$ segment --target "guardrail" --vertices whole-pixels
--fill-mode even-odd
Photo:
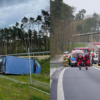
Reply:
[[[30,52],[30,55],[34,55],[33,56],[37,54],[38,55],[42,54],[43,55],[49,54],[50,56],[50,51],[45,51],[41,52]],[[29,55],[29,53],[17,53],[15,54],[8,54],[6,55],[16,56],[25,55]]]

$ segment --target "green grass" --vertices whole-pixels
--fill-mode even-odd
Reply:
[[[32,96],[30,100],[43,100],[43,99],[37,96]]]
[[[41,73],[39,74],[32,74],[32,79],[35,80],[41,81],[49,84],[50,82],[50,58],[46,59],[39,61],[37,58],[36,60],[40,63],[41,67]],[[10,78],[18,80],[24,82],[29,83],[30,74],[25,74],[27,75],[4,75]]]
[[[36,81],[38,81],[43,82],[49,84],[50,84],[50,77],[49,77],[42,75],[38,74],[40,75],[32,74],[32,86],[46,92],[50,93],[50,86],[48,85],[43,84]],[[30,75],[28,74],[26,75],[4,75],[4,76],[12,79],[17,80],[21,82],[23,82],[27,84],[30,84]]]
[[[46,75],[46,76],[50,77],[50,58],[46,58],[48,59],[42,59],[40,62],[37,58],[36,60],[40,63],[41,67],[41,73],[42,75]]]
[[[50,68],[50,58],[46,59],[39,61],[38,59],[39,64],[40,62],[41,68],[41,73],[39,74],[32,74],[31,77],[32,75],[32,80],[35,82],[32,82],[32,86],[33,86],[43,91],[50,93],[50,89],[49,85],[45,85],[41,83],[37,82],[38,81],[44,82],[45,83],[50,84],[50,70],[49,72]],[[5,76],[12,79],[17,80],[21,82],[26,82],[24,83],[30,84],[30,78],[30,74],[25,74],[27,75],[3,75]]]
[[[30,78],[30,74],[25,74],[27,75],[4,75],[4,76],[15,80],[19,80],[18,81],[27,83],[26,85],[22,85],[22,84],[15,83],[6,79],[1,79],[0,77],[0,87],[3,87],[1,88],[0,89],[0,100],[15,100],[13,99],[18,100],[36,100],[34,99],[39,100],[50,100],[50,96],[47,95],[33,89],[29,88]],[[34,80],[40,81],[45,83],[50,84],[50,75],[49,77],[50,73],[50,58],[46,59],[39,61],[38,59],[39,64],[40,62],[41,68],[41,73],[39,74],[32,74],[32,80]],[[46,92],[50,93],[50,88],[49,84],[46,88],[46,85],[41,85],[40,82],[38,86],[38,82],[37,84],[33,84],[37,82],[32,81],[34,82],[33,83],[31,86],[35,86],[34,87]],[[9,94],[10,92],[10,96]]]
[[[30,75],[29,74],[25,75],[3,75],[10,78],[15,79],[19,81],[29,83],[30,77]],[[32,79],[35,80],[47,83],[49,84],[50,82],[50,77],[45,76],[40,74],[36,75],[38,74],[32,74]]]
[[[24,85],[13,82],[2,78],[0,78],[0,100],[50,100],[50,96],[49,96],[38,91],[31,88],[27,85]]]
[[[79,47],[86,47],[88,45],[86,44],[74,44],[73,48],[71,43],[70,45],[70,50],[71,52],[74,48]]]

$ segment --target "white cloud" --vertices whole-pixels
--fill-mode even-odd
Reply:
[[[2,21],[2,23],[0,23],[0,24],[0,28],[7,27],[10,25],[12,25],[16,23],[16,22],[20,22],[21,20],[24,16],[28,17],[32,17],[36,18],[38,14],[39,16],[41,13],[41,9],[45,9],[48,5],[48,8],[50,4],[47,2],[50,0],[29,0],[29,2],[18,4],[17,5],[7,6],[8,7],[4,6],[4,7],[0,9],[0,16],[1,14],[0,18],[0,22]]]
[[[99,14],[100,14],[100,9],[99,11],[100,5],[100,0],[63,0],[64,2],[65,3],[71,6],[77,7],[76,8],[76,12],[74,13],[78,13],[81,9],[85,9],[86,11],[86,15],[93,14],[95,12]]]

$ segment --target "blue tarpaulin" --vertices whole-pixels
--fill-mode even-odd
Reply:
[[[41,67],[40,65],[36,60],[35,63],[34,63],[33,59],[30,59],[30,67],[29,66],[29,59],[28,58],[24,58],[11,56],[5,56],[3,60],[3,72],[6,74],[29,74],[30,72],[30,68],[31,66],[31,73],[36,73],[36,74],[40,73],[41,69]],[[36,67],[35,69],[34,71],[34,67]]]

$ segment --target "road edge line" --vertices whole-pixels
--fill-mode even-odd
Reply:
[[[100,68],[96,67],[93,66],[93,68],[100,70]]]
[[[65,100],[64,96],[63,83],[63,77],[65,70],[69,68],[69,67],[65,68],[61,71],[61,72],[58,79],[57,90],[57,100]]]

